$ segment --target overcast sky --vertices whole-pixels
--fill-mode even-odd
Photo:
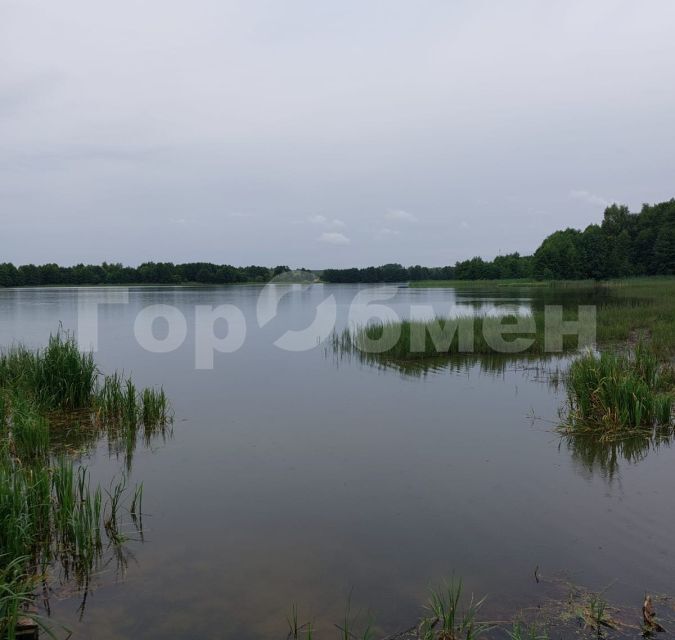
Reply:
[[[565,226],[583,227],[600,220],[606,203],[616,200],[632,207],[675,197],[675,4],[671,1],[406,1],[115,0],[0,0],[0,261],[73,264],[78,262],[168,260],[324,267],[389,263],[443,265],[477,255],[489,258],[508,251],[531,252],[548,233]]]

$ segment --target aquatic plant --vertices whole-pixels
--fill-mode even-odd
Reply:
[[[516,621],[512,626],[511,629],[505,629],[506,633],[511,640],[548,640],[549,636],[545,630],[541,630],[534,624],[527,625],[521,622]]]
[[[299,625],[298,609],[297,604],[294,603],[291,608],[289,615],[287,617],[287,621],[289,628],[288,639],[298,640],[300,631],[304,625]]]
[[[339,631],[339,635],[342,640],[373,640],[374,634],[373,622],[372,618],[369,614],[366,619],[365,624],[360,633],[356,631],[359,617],[358,613],[352,615],[351,603],[352,593],[350,592],[346,602],[345,610],[341,624],[334,624]]]
[[[423,640],[474,640],[491,629],[490,625],[478,621],[478,615],[486,598],[475,601],[473,595],[465,606],[461,607],[463,587],[461,578],[457,580],[453,578],[442,586],[431,590],[428,606],[431,615],[424,618],[420,626],[419,635]]]
[[[328,343],[334,353],[340,355],[357,353],[372,361],[391,361],[395,362],[420,361],[458,355],[471,357],[482,356],[519,358],[536,356],[543,357],[576,349],[595,343],[593,311],[582,307],[580,311],[558,307],[549,309],[534,309],[528,314],[515,313],[505,308],[502,313],[486,315],[463,315],[422,320],[402,320],[368,323],[333,332]],[[579,319],[579,335],[563,332],[561,322]]]
[[[9,428],[11,432],[11,444],[16,454],[27,458],[47,456],[49,448],[49,428],[47,418],[41,414],[37,406],[33,400],[24,397],[17,393],[13,393],[10,398],[8,411],[11,407],[11,418]]]
[[[48,411],[59,409],[73,410],[87,406],[90,402],[96,386],[98,373],[92,353],[81,353],[73,336],[60,330],[55,334],[51,335],[46,348],[31,351],[22,346],[17,346],[0,354],[0,387],[14,389],[18,392],[29,395],[41,408]]]
[[[36,585],[35,577],[27,574],[24,570],[25,558],[17,557],[6,563],[3,562],[3,556],[0,556],[0,637],[12,640],[16,638],[16,630],[20,619],[26,617],[30,618],[40,624],[40,619],[27,609],[32,600],[32,594]]]
[[[165,424],[170,421],[170,415],[168,401],[164,391],[161,387],[159,391],[149,388],[143,390],[141,397],[142,401],[142,422],[146,429],[150,429]]]
[[[50,338],[46,348],[31,351],[19,345],[0,355],[0,637],[13,637],[18,617],[32,601],[36,582],[48,586],[51,572],[60,571],[62,578],[75,581],[76,587],[85,589],[105,550],[104,539],[119,558],[123,556],[121,545],[129,538],[124,531],[126,513],[137,530],[142,524],[142,485],[134,488],[129,508],[126,476],[113,480],[104,495],[101,487],[91,487],[88,469],[62,454],[56,456],[52,441],[74,436],[92,440],[104,433],[115,448],[123,441],[128,466],[139,428],[148,440],[157,429],[162,432],[173,417],[164,390],[137,390],[132,381],[116,373],[105,377],[101,386],[100,376],[91,354],[81,354],[73,338],[59,332]]]
[[[570,408],[569,422],[572,429],[601,428],[607,430],[670,427],[672,420],[672,394],[669,388],[669,380],[654,353],[642,344],[638,344],[632,356],[607,352],[601,354],[589,353],[572,362],[567,377],[567,391]]]

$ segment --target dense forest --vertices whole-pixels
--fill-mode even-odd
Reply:
[[[612,205],[606,209],[601,224],[591,224],[583,231],[569,228],[552,234],[546,238],[532,256],[521,256],[517,253],[500,256],[489,262],[477,257],[457,263],[453,266],[430,268],[417,266],[406,268],[396,264],[360,269],[326,269],[321,278],[328,282],[385,282],[444,279],[457,279],[461,280],[523,278],[544,280],[555,279],[602,279],[625,276],[675,274],[675,199],[654,205],[644,205],[639,213],[631,213],[626,206]]]
[[[639,213],[631,213],[626,206],[612,205],[606,209],[601,224],[591,224],[583,231],[568,228],[548,236],[532,256],[521,256],[517,253],[498,256],[490,262],[477,257],[445,267],[403,266],[399,264],[389,264],[377,267],[324,270],[321,277],[325,282],[361,282],[366,283],[458,279],[466,280],[487,279],[600,279],[638,275],[675,274],[675,199],[654,205],[644,205]],[[175,284],[188,283],[221,284],[244,282],[266,282],[290,270],[286,265],[273,268],[258,266],[238,267],[200,262],[181,264],[148,262],[136,267],[128,267],[118,264],[60,266],[53,264],[15,266],[9,263],[0,264],[0,286],[54,285],[143,284]]]

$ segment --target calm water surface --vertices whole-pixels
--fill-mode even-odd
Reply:
[[[675,452],[666,445],[633,463],[620,459],[611,471],[585,450],[566,446],[552,430],[564,397],[534,366],[439,368],[413,375],[335,357],[321,345],[304,352],[285,352],[272,344],[286,331],[308,327],[318,303],[331,293],[337,301],[341,327],[358,286],[315,286],[294,288],[280,299],[277,316],[260,330],[255,316],[261,287],[193,288],[131,288],[128,305],[101,305],[98,360],[103,370],[124,369],[140,385],[164,385],[176,412],[173,438],[136,451],[130,482],[144,482],[145,542],[129,543],[127,572],[119,573],[114,562],[102,568],[79,621],[80,597],[61,590],[52,597],[52,612],[80,638],[286,637],[285,617],[292,603],[325,627],[339,620],[351,588],[354,609],[370,609],[382,631],[390,633],[415,623],[430,583],[456,572],[476,594],[487,594],[494,609],[526,607],[534,591],[533,568],[549,576],[563,574],[590,588],[611,587],[615,597],[639,602],[645,591],[672,592]],[[76,330],[78,298],[101,291],[52,288],[0,290],[0,343],[43,344],[59,324]],[[195,370],[194,305],[234,304],[244,312],[247,330],[245,345],[233,354],[217,354],[213,371]],[[524,311],[532,302],[527,295],[445,290],[398,289],[388,305],[404,316],[414,307],[433,305],[433,313],[492,311],[500,304]],[[141,349],[134,337],[134,321],[140,309],[152,304],[174,305],[188,318],[188,338],[172,353],[154,354]],[[86,461],[94,477],[105,481],[123,468],[103,444]],[[157,336],[167,329],[157,322]],[[411,312],[429,316],[429,309]]]

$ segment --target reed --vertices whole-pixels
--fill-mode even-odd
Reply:
[[[461,578],[457,580],[453,578],[442,586],[431,591],[428,607],[431,615],[424,618],[420,627],[419,637],[425,640],[435,640],[458,639],[473,640],[479,638],[493,627],[478,621],[478,615],[486,598],[475,601],[473,595],[465,606],[461,606],[463,587]]]
[[[9,412],[7,393],[2,389],[0,387],[0,437],[2,437],[5,432],[7,425],[7,420]]]
[[[51,337],[46,348],[36,353],[32,384],[32,390],[40,404],[48,409],[77,409],[87,407],[91,402],[96,386],[98,373],[92,353],[81,353],[74,337],[60,331]]]
[[[46,411],[60,409],[73,410],[89,406],[96,388],[98,373],[92,353],[81,353],[73,336],[60,330],[55,334],[51,335],[46,348],[31,351],[20,345],[0,354],[0,387],[14,389],[29,396]]]
[[[25,398],[18,394],[13,394],[10,401],[11,411],[11,418],[9,426],[12,444],[17,455],[27,458],[43,458],[48,454],[50,442],[48,420],[40,412],[34,401]]]
[[[104,377],[103,383],[96,395],[94,402],[98,416],[103,422],[112,422],[121,420],[123,413],[124,402],[123,379],[119,373],[116,372],[111,375]]]
[[[534,283],[525,281],[449,281],[411,282],[410,287],[452,287],[458,290],[489,290],[491,295],[496,292],[511,296],[515,289],[532,298],[535,305],[547,302],[558,304],[565,298],[586,299],[588,303],[597,305],[597,338],[599,344],[624,343],[636,332],[648,333],[653,348],[660,359],[665,360],[675,355],[675,277],[638,277],[602,282],[590,281],[555,281]]]
[[[298,609],[297,604],[294,603],[291,608],[289,615],[287,617],[287,623],[289,628],[289,632],[287,638],[290,640],[298,640],[300,636],[300,631],[303,626],[299,622]]]
[[[513,359],[528,357],[546,357],[558,353],[579,349],[580,338],[571,334],[562,335],[558,346],[547,333],[546,311],[536,309],[528,315],[506,312],[500,315],[463,315],[452,317],[439,317],[429,320],[409,320],[377,322],[344,329],[340,332],[334,331],[328,343],[333,352],[339,355],[359,353],[361,357],[375,361],[391,361],[395,362],[420,361],[449,356],[500,356]],[[563,309],[562,320],[576,320],[572,309]],[[585,337],[581,336],[582,346]]]
[[[142,393],[142,421],[144,426],[151,429],[168,423],[171,418],[169,409],[168,400],[162,387],[159,391],[149,388],[145,388]]]
[[[672,423],[672,394],[669,389],[671,378],[669,371],[660,364],[655,354],[642,344],[638,344],[633,354],[617,354],[605,352],[599,355],[589,353],[578,358],[571,365],[566,379],[569,405],[569,426],[574,429],[590,428],[608,430],[625,430],[652,429],[656,427],[670,427]]]
[[[9,640],[15,640],[17,625],[21,617],[29,617],[41,624],[40,618],[27,611],[32,601],[32,595],[36,585],[35,577],[27,574],[24,570],[25,558],[19,557],[13,559],[7,563],[3,563],[3,556],[0,556],[0,637]]]
[[[24,614],[38,582],[48,590],[51,572],[58,569],[63,579],[74,580],[77,588],[85,588],[93,571],[98,567],[106,548],[111,547],[117,556],[123,556],[121,546],[128,538],[124,531],[127,516],[138,531],[142,525],[142,486],[136,487],[130,499],[125,477],[112,481],[105,494],[100,486],[92,487],[88,470],[65,455],[56,455],[54,441],[92,442],[102,434],[107,435],[110,447],[123,449],[129,466],[139,429],[143,429],[146,440],[159,430],[162,434],[173,418],[164,390],[138,390],[132,381],[117,373],[101,378],[91,353],[80,353],[75,340],[68,334],[60,331],[51,337],[45,349],[31,351],[20,345],[0,354],[0,638],[13,637],[18,616]]]

